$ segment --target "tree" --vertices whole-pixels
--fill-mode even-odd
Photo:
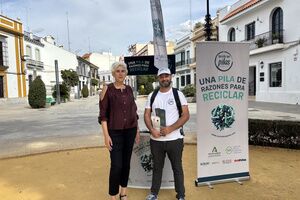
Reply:
[[[83,98],[87,98],[89,95],[89,91],[87,85],[84,85],[81,92],[83,97]]]
[[[153,91],[153,88],[152,83],[156,81],[156,77],[153,75],[143,75],[141,76],[137,76],[137,85],[139,89],[139,94],[142,94],[147,95]],[[143,86],[143,87],[140,86],[144,85]]]
[[[33,108],[44,108],[46,103],[46,90],[45,85],[40,76],[39,76],[30,84],[28,98],[29,105]]]
[[[92,86],[98,86],[98,82],[99,83],[97,79],[91,79],[91,82]]]
[[[69,89],[74,86],[78,85],[79,79],[77,72],[74,71],[70,69],[71,70],[62,70],[61,72],[61,76],[64,82]]]
[[[188,97],[194,97],[196,93],[196,88],[194,84],[189,84],[187,85],[186,85],[182,91],[185,96]]]
[[[63,101],[64,100],[69,98],[69,89],[64,82],[61,84],[59,84],[60,93],[60,97]],[[56,94],[57,96],[56,91],[56,85],[52,88],[53,92],[52,94],[53,98],[56,98],[57,97]]]

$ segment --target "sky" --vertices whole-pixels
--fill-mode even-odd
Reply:
[[[127,49],[129,45],[137,43],[147,43],[153,39],[153,34],[151,18],[150,0],[0,0],[0,4],[1,14],[10,18],[15,19],[19,18],[23,24],[24,30],[33,32],[37,36],[44,37],[51,34],[55,39],[58,45],[63,45],[65,49],[68,49],[68,35],[67,20],[69,23],[69,39],[71,52],[81,55],[90,52],[112,52],[113,55],[128,55]],[[179,39],[190,30],[190,20],[194,23],[200,20],[203,20],[206,14],[206,0],[161,0],[165,31],[167,40],[174,40]],[[212,17],[216,16],[217,9],[222,8],[227,5],[231,5],[238,0],[210,0],[210,13]]]

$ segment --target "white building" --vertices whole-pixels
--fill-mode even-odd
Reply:
[[[174,77],[173,78],[173,87],[175,87],[181,90],[187,85],[190,84],[194,84],[195,70],[196,69],[190,68],[190,63],[191,65],[192,61],[191,55],[194,55],[194,49],[191,40],[192,33],[186,35],[177,41],[174,49],[175,57],[176,69],[176,73]]]
[[[91,96],[96,94],[96,88],[97,90],[99,83],[95,88],[92,84],[92,79],[95,79],[99,81],[98,76],[98,67],[81,57],[79,56],[77,56],[78,61],[78,65],[76,71],[79,77],[79,81],[77,95],[75,96],[80,97],[81,95],[81,91],[84,85],[85,85],[88,87],[89,91],[89,95]]]
[[[111,52],[103,52],[101,53],[89,53],[82,56],[82,57],[95,65],[99,67],[99,73],[101,73],[101,71],[105,71],[110,70],[112,64],[115,62],[119,61],[119,56],[113,56]]]
[[[99,73],[100,86],[102,87],[103,84],[108,84],[113,82],[115,80],[114,79],[111,72],[111,68],[112,64],[119,61],[120,57],[118,56],[113,56],[111,52],[103,52],[101,53],[89,53],[82,56],[82,57],[98,67],[99,67],[98,73]],[[132,76],[127,76],[125,80],[125,84],[129,85],[132,87],[134,87],[135,83],[134,79],[135,80]]]
[[[26,97],[26,84],[25,69],[23,59],[23,32],[22,23],[0,15],[0,99]]]
[[[44,63],[42,62],[42,58],[44,51],[44,44],[41,43],[41,38],[36,36],[31,33],[27,32],[24,31],[24,59],[26,66],[26,83],[27,93],[28,95],[29,86],[36,77],[39,76],[43,79]]]
[[[226,7],[220,10],[220,16],[219,35],[220,41],[247,41],[251,43],[250,48],[249,79],[249,94],[254,95],[257,101],[275,102],[295,104],[300,104],[300,61],[299,55],[300,33],[300,27],[296,17],[299,16],[300,4],[293,0],[241,0],[231,6]]]
[[[76,71],[77,69],[78,63],[77,56],[74,54],[56,45],[54,39],[51,35],[41,39],[41,43],[44,44],[44,52],[42,52],[43,56],[44,70],[43,80],[45,84],[47,91],[47,95],[52,95],[52,89],[55,84],[56,84],[55,65],[55,61],[56,59],[58,63],[59,77],[59,82],[62,83],[61,72],[63,70],[68,70],[70,69]],[[77,87],[73,87],[71,91],[71,98],[74,98],[75,92],[77,92]]]

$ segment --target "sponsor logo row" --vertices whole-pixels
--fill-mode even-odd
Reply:
[[[223,151],[219,151],[217,147],[214,146],[210,152],[208,152],[208,157],[219,157],[223,154],[231,155],[232,154],[238,154],[242,153],[242,150],[240,145],[235,145],[237,146],[228,146],[224,149],[221,150]]]
[[[243,158],[240,158],[236,159],[226,159],[219,161],[205,162],[201,162],[200,165],[201,166],[215,165],[220,164],[226,164],[224,165],[229,164],[243,162],[247,161],[247,159]]]

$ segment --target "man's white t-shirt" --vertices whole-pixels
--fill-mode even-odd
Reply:
[[[169,126],[173,124],[179,119],[179,115],[175,99],[174,97],[172,88],[167,92],[163,93],[159,91],[158,92],[154,100],[152,107],[152,115],[156,115],[155,113],[155,109],[158,108],[163,109],[165,110],[166,122],[166,126]],[[170,133],[165,136],[162,136],[158,138],[154,138],[151,134],[151,139],[158,141],[169,141],[178,139],[183,137],[180,132],[180,128]],[[181,91],[178,91],[178,95],[182,106],[187,105],[187,101],[185,97]],[[149,94],[146,104],[145,108],[150,108],[150,102],[153,92]]]

